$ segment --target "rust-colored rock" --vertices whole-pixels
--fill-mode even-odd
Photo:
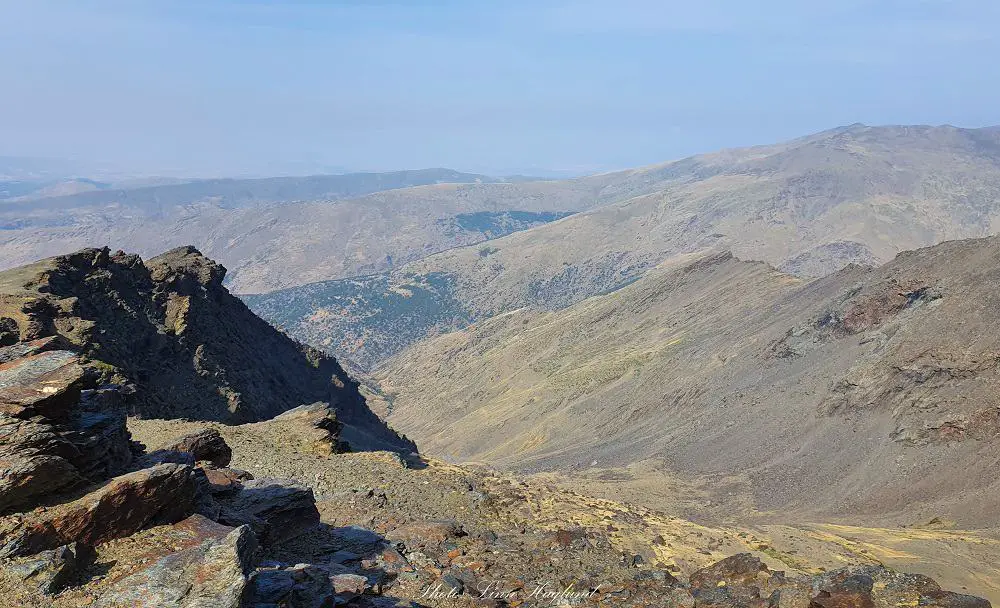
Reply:
[[[237,490],[242,487],[242,482],[252,480],[253,476],[247,472],[242,470],[227,468],[218,468],[210,466],[203,466],[203,471],[212,493],[225,493]]]
[[[102,487],[76,500],[42,512],[30,514],[0,523],[0,557],[29,555],[73,542],[88,546],[95,546],[105,541],[130,535],[148,526],[179,521],[191,513],[195,494],[195,485],[192,468],[184,465],[165,464],[118,477]]]
[[[130,608],[136,606],[157,606],[239,608],[256,542],[248,526],[229,531],[223,538],[208,538],[199,545],[165,556],[139,572],[119,581],[101,596],[94,605],[103,608]]]

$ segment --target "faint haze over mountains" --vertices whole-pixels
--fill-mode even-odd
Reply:
[[[432,167],[496,174],[534,166],[533,174],[559,176],[641,165],[714,149],[785,139],[843,124],[952,124],[971,127],[1000,123],[1000,89],[991,57],[1000,56],[1000,5],[989,0],[909,0],[820,2],[709,0],[700,3],[644,0],[602,0],[488,3],[447,0],[402,2],[136,1],[0,0],[0,64],[4,93],[0,100],[0,155],[97,161],[132,172],[163,175],[266,175]]]

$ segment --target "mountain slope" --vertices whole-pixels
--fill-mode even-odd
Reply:
[[[133,382],[136,390],[129,400],[129,414],[145,417],[179,417],[235,423],[268,419],[299,405],[322,401],[334,405],[340,420],[346,424],[345,436],[356,448],[371,447],[413,450],[413,443],[400,438],[368,409],[356,386],[335,360],[293,341],[257,317],[221,285],[226,270],[191,247],[182,247],[143,262],[137,255],[112,254],[106,249],[88,249],[0,273],[0,323],[5,343],[56,336],[84,357],[87,373],[105,382]]]
[[[822,511],[828,514],[898,514],[906,518],[941,515],[968,523],[996,525],[1000,493],[992,470],[1000,458],[1000,341],[997,323],[1000,302],[1000,238],[952,242],[903,254],[880,268],[869,270],[854,266],[810,283],[718,252],[672,260],[620,291],[584,301],[558,312],[515,311],[417,345],[390,360],[375,373],[392,405],[391,423],[419,441],[426,451],[462,460],[475,459],[530,470],[579,471],[590,467],[617,468],[651,460],[684,475],[742,475],[759,509]]]
[[[484,318],[526,306],[554,309],[624,286],[672,255],[714,247],[729,249],[743,259],[757,259],[801,276],[822,276],[850,263],[875,264],[890,260],[897,252],[953,239],[988,236],[1000,229],[1000,132],[994,129],[960,129],[952,127],[869,127],[854,125],[777,145],[719,152],[647,168],[601,176],[600,206],[552,223],[490,241],[488,246],[459,247],[415,261],[372,283],[377,291],[340,306],[317,298],[318,287],[255,298],[253,307],[303,340],[329,340],[331,351],[372,365],[389,353],[380,347],[376,353],[346,337],[334,320],[342,315],[366,321],[373,344],[391,341],[381,335],[393,328],[393,311],[367,308],[365,302],[383,302],[392,290],[444,276],[451,287],[439,299],[443,308],[459,303],[454,313],[445,310],[451,323]]]

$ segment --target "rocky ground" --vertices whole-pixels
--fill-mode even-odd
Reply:
[[[346,453],[335,411],[323,403],[301,406],[268,421],[235,426],[171,420],[131,420],[131,435],[115,388],[91,389],[73,352],[48,349],[50,340],[0,348],[0,395],[5,469],[0,490],[7,514],[0,519],[0,598],[9,606],[531,606],[576,605],[611,606],[865,606],[914,605],[987,607],[988,601],[944,591],[927,577],[899,575],[873,562],[831,572],[810,572],[805,564],[790,572],[758,544],[755,554],[745,551],[755,539],[682,521],[668,522],[672,534],[647,537],[644,548],[634,549],[640,534],[650,534],[651,513],[482,470],[462,468],[392,452]],[[83,425],[90,415],[107,417],[102,425]]]

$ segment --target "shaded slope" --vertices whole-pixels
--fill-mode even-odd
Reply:
[[[257,317],[221,285],[226,270],[191,247],[179,248],[144,262],[137,255],[111,254],[105,249],[89,249],[0,273],[0,316],[25,340],[56,334],[84,356],[91,373],[107,381],[135,383],[136,392],[130,400],[130,413],[146,417],[178,417],[229,422],[244,422],[266,419],[301,404],[324,401],[334,405],[341,420],[349,426],[344,435],[355,447],[378,446],[410,450],[413,444],[399,438],[368,410],[354,383],[333,359],[298,344]]]
[[[745,476],[759,508],[934,517],[943,513],[965,522],[995,524],[1000,493],[992,472],[1000,456],[1000,340],[996,325],[1000,306],[1000,238],[953,242],[904,254],[874,271],[854,266],[810,284],[722,253],[671,261],[619,292],[589,299],[556,313],[518,311],[480,322],[465,330],[426,341],[393,358],[377,374],[393,406],[392,423],[417,439],[427,451],[461,459],[479,459],[529,470],[575,470],[592,466],[618,467],[646,459],[663,459],[667,467],[685,474],[735,474]]]

